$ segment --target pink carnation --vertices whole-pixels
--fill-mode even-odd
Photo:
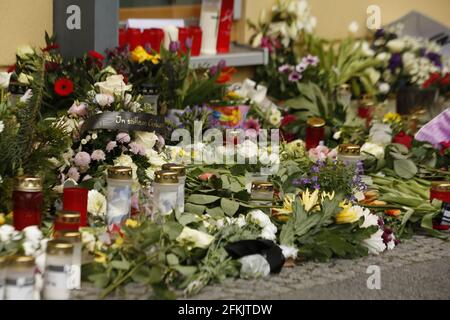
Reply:
[[[335,159],[337,157],[337,153],[335,149],[331,150],[328,147],[324,146],[322,142],[315,148],[313,148],[309,150],[309,156],[310,160],[315,162],[319,160],[322,161],[326,160],[327,158],[331,159]]]
[[[135,142],[133,142],[129,144],[130,151],[135,154],[141,155],[144,156],[146,154],[145,149],[143,146]]]
[[[68,172],[67,174],[68,178],[72,179],[76,182],[78,182],[79,178],[80,178],[80,174],[77,168],[73,167],[71,167]]]
[[[76,102],[69,108],[68,112],[69,114],[74,116],[78,116],[82,117],[87,115],[87,104],[83,102],[78,104]]]
[[[128,143],[132,140],[131,139],[128,133],[119,133],[116,137],[116,141],[120,143]]]
[[[91,159],[90,155],[86,152],[79,152],[75,155],[74,160],[75,164],[80,167],[85,167],[89,165],[91,161]]]
[[[110,152],[115,148],[117,147],[117,142],[115,141],[111,141],[107,144],[106,149],[107,150],[105,151]]]
[[[91,155],[91,159],[95,161],[103,161],[107,158],[106,157],[105,153],[101,150],[94,150]]]

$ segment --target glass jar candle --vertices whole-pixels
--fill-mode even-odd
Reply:
[[[178,175],[177,172],[166,170],[163,170],[155,172],[155,179],[153,185],[153,206],[154,214],[157,221],[160,218],[170,214],[173,210],[177,208],[177,201],[179,185]]]
[[[441,214],[442,218],[441,219],[441,225],[450,226],[450,182],[442,181],[433,182],[430,191],[430,200],[436,199],[442,201]]]
[[[191,56],[199,56],[200,54],[202,42],[202,29],[198,26],[191,26],[188,28],[189,36],[192,40]]]
[[[63,210],[68,211],[74,211],[80,213],[80,226],[84,227],[88,225],[87,207],[88,203],[88,189],[79,187],[68,187],[63,189]]]
[[[186,172],[185,167],[182,165],[171,163],[167,163],[169,164],[164,164],[162,167],[163,170],[167,170],[176,172],[178,176],[178,184],[177,203],[177,207],[178,211],[182,213],[184,212],[185,200],[185,190]]]
[[[251,194],[251,202],[258,205],[264,206],[268,206],[272,205],[273,201],[274,193],[274,187],[272,183],[265,181],[253,181],[252,183]]]
[[[202,0],[201,14],[200,19],[200,25],[203,32],[201,53],[207,55],[215,55],[217,52],[217,44],[218,34],[219,22],[221,7],[221,0]]]
[[[22,176],[16,178],[14,191],[13,194],[13,222],[15,229],[20,231],[29,226],[35,225],[40,227],[43,204],[42,181],[39,177]]]
[[[162,113],[162,110],[159,110],[158,100],[159,98],[159,91],[158,86],[157,86],[153,84],[148,83],[140,85],[138,89],[143,98],[144,105],[146,109],[146,110],[151,109],[152,111],[148,113],[154,114],[158,114]]]
[[[107,198],[108,202],[107,207],[107,222],[109,227],[122,224],[130,215],[131,209],[132,181],[132,171],[131,167],[116,166],[118,167],[111,167],[108,169],[107,190]]]
[[[150,41],[151,49],[154,51],[158,53],[160,52],[160,48],[162,43],[164,39],[164,33],[163,29],[155,28],[151,28],[150,30],[149,28],[151,43]]]
[[[44,276],[44,281],[43,298],[47,300],[68,300],[70,297],[69,280],[70,272],[73,261],[73,245],[69,242],[58,240],[52,240],[47,243],[46,256],[46,260]]]
[[[33,257],[25,256],[14,256],[8,259],[5,292],[5,296],[7,300],[35,300],[35,260]]]
[[[73,251],[72,262],[69,273],[68,286],[69,290],[76,289],[81,289],[81,276],[82,254],[82,250],[81,233],[72,231],[57,231],[54,235],[54,239],[65,241],[71,243],[73,246]]]
[[[318,146],[320,142],[324,140],[325,132],[325,120],[321,118],[315,117],[307,119],[306,136],[305,142],[307,151],[308,150],[314,148]]]
[[[360,148],[361,149],[359,145],[349,144],[340,144],[338,148],[338,154],[337,159],[347,164],[356,164],[357,162],[362,160],[360,152]]]
[[[6,257],[0,257],[0,301],[5,299],[5,292],[6,274]]]
[[[54,223],[54,231],[69,230],[74,231],[78,231],[80,226],[80,215],[78,212],[72,211],[58,211]]]

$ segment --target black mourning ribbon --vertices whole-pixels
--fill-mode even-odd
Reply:
[[[282,251],[279,246],[272,241],[263,239],[259,239],[257,240],[243,240],[232,243],[225,246],[225,249],[230,256],[235,259],[238,259],[248,255],[259,254],[265,257],[268,262],[270,266],[271,273],[278,273],[280,272],[285,261]]]

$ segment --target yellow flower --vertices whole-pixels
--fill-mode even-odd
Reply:
[[[153,64],[158,64],[160,61],[160,55],[158,54],[154,55],[150,55],[152,56],[151,61]]]
[[[240,100],[243,98],[240,96],[235,92],[233,91],[231,91],[227,93],[226,98],[227,98],[231,100]]]
[[[334,196],[335,196],[335,192],[333,191],[332,193],[324,192],[322,192],[321,197],[321,202],[322,202],[326,199],[324,198],[328,198],[330,201],[333,200]]]
[[[146,61],[151,61],[155,64],[159,62],[159,56],[154,56],[150,54],[141,46],[137,46],[131,53],[131,60],[134,62],[138,63],[142,63]],[[156,63],[153,61],[157,61]]]
[[[6,222],[4,214],[0,214],[0,225],[1,225],[5,224],[5,220]]]
[[[400,123],[402,119],[401,120],[401,115],[397,113],[391,112],[387,113],[386,113],[383,118],[383,122],[388,123]]]
[[[99,251],[98,250],[95,254],[95,256],[94,261],[98,263],[102,263],[102,264],[106,263],[107,258],[106,254],[103,253]]]
[[[295,195],[293,194],[286,194],[284,198],[283,204],[283,208],[279,209],[275,209],[275,208],[272,210],[274,215],[278,216],[279,215],[287,215],[292,213],[293,212],[293,208],[292,206],[295,199]]]
[[[342,203],[340,205],[343,209],[341,212],[336,215],[336,223],[339,224],[353,223],[359,220],[360,217],[359,217],[358,213],[354,210],[350,204]]]
[[[127,219],[125,223],[126,226],[132,228],[137,228],[139,226],[139,222],[136,220],[131,219]]]
[[[308,188],[306,191],[302,193],[301,199],[302,205],[303,203],[304,208],[307,212],[311,211],[318,203],[319,195],[319,191],[317,188],[311,195]]]
[[[122,246],[124,242],[123,238],[121,237],[117,237],[113,246],[116,248],[118,248]]]

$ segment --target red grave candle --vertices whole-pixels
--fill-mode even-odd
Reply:
[[[222,0],[222,3],[219,24],[217,44],[217,53],[228,53],[230,49],[231,30],[233,19],[234,4],[234,0]]]
[[[307,150],[314,148],[318,146],[320,142],[324,140],[325,130],[325,121],[321,118],[314,117],[307,120],[306,137],[305,141]]]
[[[142,32],[141,41],[142,44],[145,49],[147,49],[152,46],[151,41],[152,43],[152,33],[150,29],[147,29]]]
[[[188,38],[188,29],[183,27],[179,27],[178,30],[178,40],[180,44],[180,48],[182,52],[186,53],[187,51],[186,45],[186,41]]]
[[[15,229],[20,231],[29,226],[41,226],[41,219],[43,203],[42,181],[39,177],[22,176],[16,178],[15,184],[15,188],[13,192],[13,222]]]
[[[88,196],[88,189],[84,188],[76,187],[70,187],[68,188],[64,188],[63,195],[63,210],[68,211],[74,211],[80,213],[80,226],[87,226],[88,224],[87,212]]]
[[[142,45],[142,34],[140,29],[133,28],[129,28],[128,30],[127,28],[127,39],[130,49],[130,51],[133,51],[137,46]]]
[[[119,30],[119,47],[123,48],[124,47],[127,45],[127,31],[125,29],[121,28]]]
[[[54,224],[54,232],[63,231],[78,231],[80,227],[80,215],[78,212],[72,211],[59,211],[55,219]]]
[[[199,56],[201,51],[202,39],[202,29],[198,26],[190,26],[188,30],[189,36],[192,40],[192,44],[191,53],[192,56]]]
[[[450,182],[441,181],[437,181],[432,183],[432,185],[430,189],[430,202],[434,199],[440,200],[446,203],[450,203]]]

